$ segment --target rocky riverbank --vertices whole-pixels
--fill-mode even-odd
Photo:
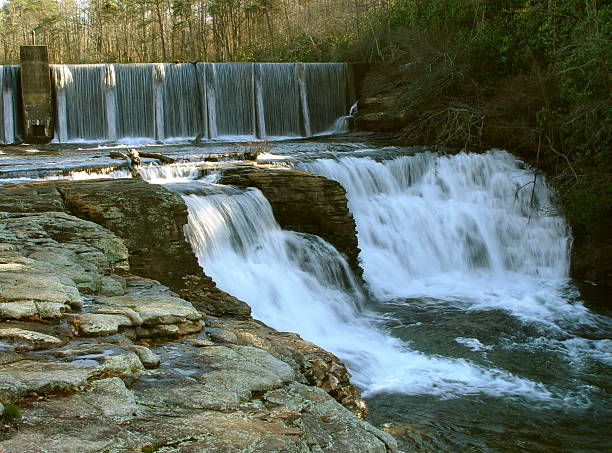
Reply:
[[[180,197],[162,187],[135,180],[100,180],[83,182],[49,182],[0,188],[0,408],[3,412],[0,430],[0,451],[12,452],[48,452],[149,451],[212,452],[269,451],[396,452],[394,439],[361,420],[368,410],[350,381],[347,369],[338,358],[292,333],[278,332],[251,318],[249,306],[216,288],[211,279],[204,275],[182,233],[187,211]]]

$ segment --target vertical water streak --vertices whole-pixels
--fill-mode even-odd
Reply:
[[[157,141],[162,141],[166,136],[164,127],[165,123],[164,119],[164,106],[163,91],[166,75],[166,65],[163,63],[158,63],[154,65],[153,74],[154,74],[153,81],[154,100],[155,108],[155,137]]]
[[[153,64],[116,64],[115,70],[117,85],[117,134],[119,138],[127,137],[142,138],[155,138],[155,105],[153,79]]]
[[[211,63],[213,77],[209,84],[212,88],[211,94],[208,99],[209,107],[214,109],[214,113],[210,117],[216,128],[214,137],[223,136],[247,136],[252,137],[256,136],[255,123],[255,116],[254,67],[253,63]]]
[[[263,116],[265,120],[265,136],[276,136],[283,137],[300,136],[302,128],[300,110],[300,96],[298,80],[296,73],[296,65],[292,63],[263,63],[258,65],[261,72],[261,81],[263,105]]]
[[[212,63],[203,64],[206,76],[206,102],[208,109],[208,137],[212,139],[218,137],[217,118],[217,105],[215,84],[216,76],[216,65]]]
[[[0,143],[7,144],[16,143],[19,133],[19,119],[18,96],[19,66],[8,65],[6,66],[0,66]]]
[[[56,114],[55,135],[59,142],[64,142],[68,141],[68,120],[66,94],[66,89],[72,82],[72,75],[68,65],[52,65],[51,68],[55,91],[56,101]]]
[[[308,137],[312,136],[312,130],[310,122],[310,110],[308,104],[308,100],[306,84],[305,73],[305,63],[298,63],[296,70],[298,79],[298,83],[300,98],[300,106],[302,118],[304,136]]]
[[[347,102],[348,83],[347,72],[348,65],[341,63],[310,63],[305,65],[305,82],[307,95],[308,115],[310,120],[311,134],[316,135],[328,131],[339,117],[346,115],[350,106]]]
[[[106,135],[106,139],[110,141],[115,141],[117,138],[117,108],[116,85],[116,77],[114,65],[108,63],[105,67],[104,81],[105,93],[105,103],[107,127]]]
[[[7,137],[8,133],[7,131],[9,127],[8,120],[5,125],[5,117],[8,117],[5,105],[8,101],[8,89],[5,89],[4,84],[4,76],[5,66],[0,65],[0,144],[4,144],[8,143]]]
[[[262,139],[266,137],[266,120],[264,112],[265,111],[264,102],[264,95],[262,83],[262,73],[263,69],[261,64],[255,64],[254,69],[255,90],[256,124],[257,138]]]
[[[199,123],[200,127],[196,132],[196,136],[200,136],[202,138],[210,138],[209,126],[208,103],[208,99],[207,88],[208,90],[207,78],[206,63],[197,63],[191,65],[195,73],[197,98],[199,99],[200,113],[200,119]]]
[[[66,65],[56,65],[52,67],[56,98],[57,117],[56,136],[59,141],[113,141],[123,138],[157,139],[188,138],[196,136],[242,138],[250,138],[310,136],[329,131],[335,120],[348,112],[347,99],[351,98],[350,73],[346,64],[234,63],[161,64]]]

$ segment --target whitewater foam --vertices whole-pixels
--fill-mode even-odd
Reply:
[[[343,257],[330,245],[320,238],[281,230],[274,219],[269,203],[257,189],[240,192],[232,191],[205,196],[187,195],[183,197],[189,209],[189,224],[186,232],[203,268],[215,281],[220,288],[249,303],[255,317],[278,329],[298,332],[305,338],[340,356],[347,364],[353,375],[353,381],[367,396],[379,392],[400,392],[414,394],[433,394],[448,398],[469,394],[482,393],[495,396],[512,395],[544,401],[550,401],[554,396],[542,385],[498,369],[487,369],[465,360],[430,356],[409,349],[408,345],[389,335],[380,325],[380,320],[361,306],[363,297]]]

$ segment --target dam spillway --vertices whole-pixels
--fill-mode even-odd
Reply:
[[[0,144],[8,144],[13,143],[19,139],[19,117],[18,110],[19,74],[20,68],[16,65],[7,65],[5,66],[0,66]]]
[[[337,119],[347,114],[355,98],[352,65],[343,63],[152,63],[148,64],[115,64],[51,65],[50,69],[55,108],[55,141],[60,143],[107,142],[128,139],[164,142],[198,137],[203,140],[239,140],[306,137],[322,134],[332,129]],[[0,83],[2,90],[0,121],[0,144],[8,144],[20,142],[18,66],[0,66]]]

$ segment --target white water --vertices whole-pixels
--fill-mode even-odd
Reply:
[[[251,189],[245,192],[230,188],[220,193],[218,186],[213,195],[184,195],[189,211],[189,224],[186,232],[206,273],[212,277],[220,288],[249,303],[255,317],[277,329],[293,331],[340,356],[348,365],[353,375],[353,382],[368,394],[381,391],[396,391],[415,394],[425,393],[449,397],[477,393],[492,395],[515,395],[540,400],[549,400],[553,395],[541,385],[498,369],[486,369],[463,359],[449,359],[420,353],[385,332],[374,315],[359,307],[363,298],[344,260],[333,247],[320,238],[281,230],[273,217],[269,203],[257,189]]]
[[[331,130],[336,119],[346,114],[354,99],[350,65],[345,64],[283,63],[276,64],[254,63],[214,63],[176,64],[145,64],[51,65],[55,89],[57,112],[56,142],[112,142],[117,141],[156,142],[189,141],[195,137],[214,140],[234,140],[273,139],[317,135]]]
[[[380,300],[413,298],[441,300],[470,309],[503,309],[524,320],[547,323],[554,326],[565,321],[585,320],[588,311],[580,304],[569,303],[564,287],[569,267],[569,248],[571,238],[563,218],[554,211],[553,194],[540,176],[533,191],[533,174],[522,166],[519,161],[504,151],[491,151],[483,155],[462,153],[454,156],[442,156],[426,153],[380,161],[369,158],[346,157],[338,159],[326,159],[299,165],[303,169],[338,181],[346,188],[350,209],[356,220],[364,276],[373,294]]]
[[[17,80],[19,76],[19,66],[0,66],[0,144],[10,144],[14,143],[18,137],[17,110]]]

